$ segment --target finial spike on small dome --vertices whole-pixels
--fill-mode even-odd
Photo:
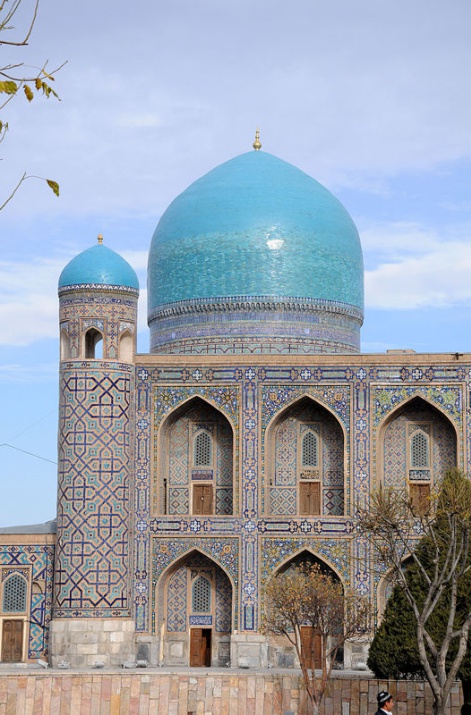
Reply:
[[[258,127],[255,134],[255,140],[253,144],[253,148],[257,151],[259,151],[261,149],[262,145],[260,141],[260,133]]]
[[[98,244],[100,244],[100,246],[103,242],[103,235],[101,234],[99,234],[97,238]]]

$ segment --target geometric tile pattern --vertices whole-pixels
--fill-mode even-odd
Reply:
[[[168,495],[168,514],[184,515],[189,513],[189,488],[169,488]]]
[[[227,633],[231,632],[232,602],[232,587],[226,574],[220,569],[216,569],[216,603],[215,626],[215,630],[220,633]]]
[[[54,546],[36,544],[36,545],[28,544],[24,545],[0,545],[0,566],[11,566],[15,571],[25,567],[31,582],[31,600],[27,607],[28,619],[28,658],[33,659],[41,658],[47,655],[49,636],[49,625],[51,618],[54,571]]]
[[[297,510],[297,495],[296,488],[280,488],[274,487],[270,489],[270,513],[274,515],[295,515]]]
[[[233,511],[233,492],[232,488],[216,488],[216,504],[215,513],[218,515],[231,515]]]
[[[169,431],[169,445],[168,449],[169,469],[169,486],[184,485],[188,485],[189,455],[189,420],[178,419],[172,426]]]
[[[334,516],[341,516],[344,512],[344,488],[337,488],[331,487],[323,489],[323,506],[324,514],[328,514]]]
[[[130,411],[131,389],[130,366],[121,366],[120,370],[103,367],[100,371],[85,368],[65,369],[61,373],[59,439],[59,474],[58,551],[55,592],[55,617],[115,616],[130,616],[130,608],[127,591],[128,569]]]
[[[188,572],[186,567],[179,567],[172,575],[169,580],[167,592],[167,630],[170,632],[185,632],[187,628],[187,574]]]

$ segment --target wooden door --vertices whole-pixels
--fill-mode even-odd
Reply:
[[[211,629],[206,629],[192,628],[190,631],[190,667],[207,667],[211,665]]]
[[[213,514],[213,485],[199,485],[195,484],[193,487],[193,514],[198,515],[209,515]]]
[[[321,492],[320,487],[320,482],[300,482],[300,507],[299,511],[300,515],[320,515],[321,511],[321,503],[320,496]]]
[[[309,626],[303,626],[300,628],[301,644],[301,656],[304,661],[307,668],[311,668],[313,661],[314,663],[314,669],[321,669],[322,647],[321,635],[313,634],[313,629]]]
[[[410,496],[412,509],[418,514],[422,515],[426,514],[430,506],[430,484],[410,484]]]
[[[23,642],[23,621],[17,619],[15,620],[3,620],[2,641],[2,662],[22,662]]]

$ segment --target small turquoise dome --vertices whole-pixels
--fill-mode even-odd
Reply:
[[[66,287],[86,284],[91,285],[116,286],[139,290],[139,283],[136,273],[125,259],[99,241],[97,244],[79,254],[66,265],[59,278],[59,289]]]
[[[149,313],[166,304],[191,299],[237,296],[274,296],[312,298],[339,301],[363,309],[363,266],[361,246],[357,230],[350,216],[337,199],[319,183],[299,169],[265,152],[251,151],[220,165],[195,182],[174,200],[163,215],[153,235],[148,264]]]

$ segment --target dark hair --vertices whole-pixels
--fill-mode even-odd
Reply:
[[[464,703],[461,707],[461,715],[471,715],[471,703]]]

